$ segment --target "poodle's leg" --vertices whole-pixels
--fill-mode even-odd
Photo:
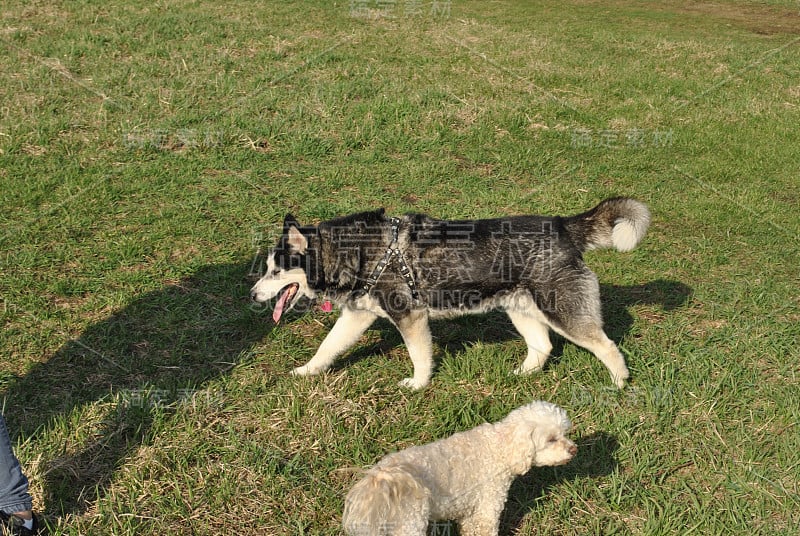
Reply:
[[[426,536],[428,524],[428,509],[420,510],[414,510],[415,504],[410,504],[404,520],[401,522],[390,523],[392,524],[386,528],[392,530],[386,534],[393,536]]]
[[[397,320],[396,324],[404,340],[414,367],[413,377],[402,380],[400,386],[416,390],[426,386],[430,381],[433,365],[433,357],[432,338],[429,326],[427,312],[423,310],[414,310]]]
[[[514,370],[514,374],[522,375],[527,373],[540,371],[543,367],[552,349],[552,345],[550,341],[548,326],[529,314],[517,311],[507,310],[506,312],[515,327],[523,337],[528,347],[528,355],[522,364]]]
[[[470,516],[463,518],[458,521],[459,534],[462,536],[496,536],[500,529],[500,516],[503,512],[503,506],[505,505],[508,488],[498,497],[483,497],[481,502]]]
[[[353,346],[378,316],[373,313],[365,310],[360,310],[344,307],[340,317],[323,341],[310,361],[304,365],[293,370],[292,374],[298,376],[312,375],[327,370],[337,357]]]

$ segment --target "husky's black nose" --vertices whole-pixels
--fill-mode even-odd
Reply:
[[[254,290],[250,292],[250,298],[252,302],[257,302],[257,292]]]

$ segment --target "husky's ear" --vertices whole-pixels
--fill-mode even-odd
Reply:
[[[284,218],[284,223],[283,221],[284,229],[288,229],[289,227],[293,225],[297,227],[301,226],[299,222],[297,220],[291,213],[287,213]]]
[[[288,238],[287,241],[291,254],[305,254],[308,244],[308,240],[301,232],[296,225],[292,225],[289,226],[287,234]]]

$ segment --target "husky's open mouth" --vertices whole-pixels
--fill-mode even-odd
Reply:
[[[273,319],[276,324],[278,323],[284,311],[288,310],[291,306],[292,302],[297,294],[300,285],[297,283],[291,283],[281,289],[273,311]]]

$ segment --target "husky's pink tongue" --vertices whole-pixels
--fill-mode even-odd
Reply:
[[[299,287],[297,284],[292,284],[287,286],[278,299],[275,305],[273,313],[273,319],[276,324],[278,323],[283,313],[287,303],[294,295]]]

